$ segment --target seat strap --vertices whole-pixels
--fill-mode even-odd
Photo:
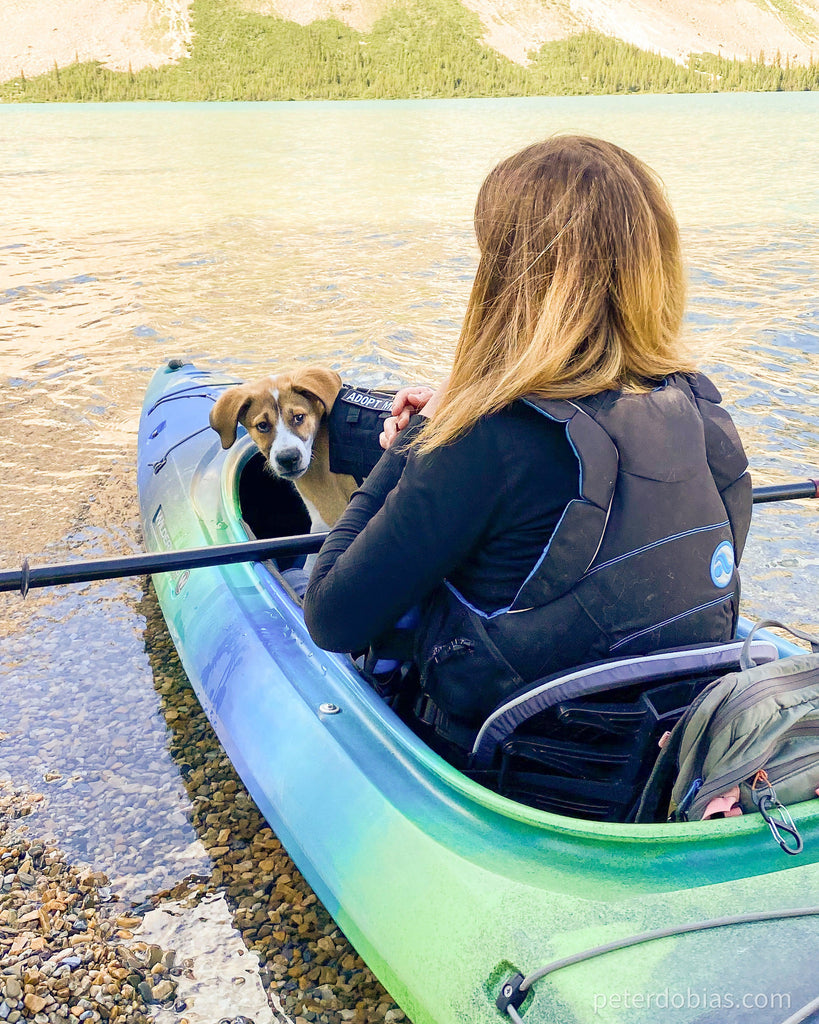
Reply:
[[[444,740],[455,745],[466,753],[471,750],[477,734],[477,728],[469,725],[462,719],[458,719],[448,714],[427,695],[423,693],[417,700],[414,711],[415,717],[424,724],[430,727]]]

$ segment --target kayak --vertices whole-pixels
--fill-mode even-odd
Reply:
[[[168,628],[197,697],[253,799],[335,921],[414,1024],[475,1024],[509,1019],[558,1024],[733,1021],[781,1022],[818,995],[814,967],[819,927],[819,803],[811,800],[790,809],[805,845],[798,857],[782,852],[760,814],[702,822],[639,824],[562,815],[506,797],[451,766],[427,747],[376,693],[351,658],[317,649],[307,632],[298,601],[280,571],[286,564],[251,561],[156,573],[153,582]],[[242,542],[254,537],[309,533],[309,518],[292,488],[263,472],[256,450],[246,433],[226,452],[208,423],[209,410],[231,377],[174,361],[156,372],[147,390],[139,428],[138,491],[146,548],[154,552]],[[782,654],[797,650],[777,639]]]

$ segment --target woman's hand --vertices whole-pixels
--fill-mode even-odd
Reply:
[[[426,416],[431,415],[438,402],[432,399],[437,399],[441,389],[437,391],[425,385],[404,387],[396,393],[392,405],[392,415],[385,420],[379,439],[382,448],[386,449],[390,447],[401,430],[405,429],[409,422],[412,415],[419,413]]]

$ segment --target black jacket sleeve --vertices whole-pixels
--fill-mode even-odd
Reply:
[[[485,440],[479,429],[432,453],[420,456],[404,444],[398,451],[388,450],[353,498],[319,553],[304,600],[305,622],[314,641],[324,649],[349,652],[362,650],[393,625],[462,562],[487,529],[498,499],[498,490],[487,486]]]

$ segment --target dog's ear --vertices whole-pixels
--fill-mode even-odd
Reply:
[[[308,366],[294,371],[291,375],[292,386],[295,391],[312,395],[320,400],[325,408],[325,413],[329,415],[342,385],[341,377],[334,371],[328,368],[320,366]]]
[[[223,449],[231,448],[236,439],[238,422],[247,410],[252,398],[249,387],[245,385],[240,385],[229,389],[222,394],[211,409],[209,417],[210,426],[219,434]]]

